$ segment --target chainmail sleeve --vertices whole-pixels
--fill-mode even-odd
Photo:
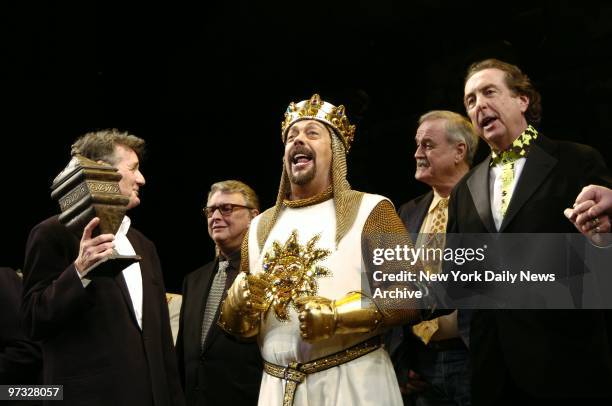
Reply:
[[[248,273],[250,268],[249,257],[249,247],[248,243],[249,237],[249,230],[247,227],[247,230],[244,236],[241,246],[241,252],[240,271]]]
[[[435,302],[429,295],[429,290],[427,285],[416,278],[422,267],[421,261],[416,261],[413,266],[411,260],[385,260],[380,264],[380,256],[375,260],[375,250],[386,249],[392,249],[396,252],[396,247],[412,249],[414,246],[401,220],[396,213],[392,204],[387,200],[382,200],[371,212],[364,225],[362,232],[362,254],[371,291],[373,301],[383,316],[382,325],[386,327],[402,324],[414,324],[432,317],[435,307]],[[394,291],[402,292],[419,290],[423,292],[424,298],[390,298],[388,293]],[[407,276],[408,272],[415,275],[415,281],[403,281],[399,282],[384,280],[386,276],[399,275]]]

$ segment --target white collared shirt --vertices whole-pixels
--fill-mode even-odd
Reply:
[[[133,306],[135,314],[139,326],[142,330],[142,312],[143,290],[141,269],[139,262],[135,262],[127,267],[122,271],[130,296]],[[121,224],[115,236],[115,249],[119,254],[126,255],[134,255],[136,254],[133,247],[127,237],[127,233],[132,222],[126,214],[123,219]]]
[[[502,185],[501,176],[503,169],[503,165],[499,163],[489,169],[489,184],[490,200],[492,214],[497,231],[500,229],[504,218],[501,213],[502,191]],[[518,158],[514,163],[514,174],[512,182],[510,186],[509,194],[510,202],[515,188],[520,177],[526,161],[526,158]]]
[[[128,290],[138,324],[142,331],[142,312],[143,290],[141,269],[138,261],[127,267],[122,271]],[[136,255],[134,249],[127,237],[127,233],[131,224],[131,221],[128,216],[124,216],[121,224],[115,236],[114,245],[118,254],[127,255]],[[81,276],[77,270],[77,274],[81,280],[83,287],[87,287],[92,280]]]

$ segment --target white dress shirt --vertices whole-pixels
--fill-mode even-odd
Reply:
[[[495,224],[497,230],[499,230],[503,221],[503,217],[501,212],[502,194],[502,185],[501,176],[503,169],[503,165],[500,163],[490,168],[489,177],[489,182],[490,200],[492,214]],[[510,201],[525,164],[527,158],[518,158],[514,163],[514,175],[508,194]]]
[[[143,293],[141,269],[138,261],[127,267],[122,271],[128,290],[138,324],[142,331],[142,307]],[[127,233],[131,224],[131,221],[128,216],[124,216],[121,224],[115,236],[114,244],[117,253],[123,255],[136,255],[134,249],[127,237]],[[82,276],[76,271],[84,287],[87,287],[92,280]]]
[[[139,326],[142,330],[142,307],[143,291],[141,270],[139,262],[135,262],[122,271],[130,296],[133,306],[135,314]],[[128,216],[124,216],[121,224],[115,236],[115,249],[119,254],[126,255],[134,255],[136,254],[133,247],[127,237],[127,233],[131,224],[131,221]]]

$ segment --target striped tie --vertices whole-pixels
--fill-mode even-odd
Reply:
[[[224,292],[227,276],[226,269],[228,268],[229,262],[220,260],[218,270],[214,277],[208,296],[203,318],[201,334],[201,349],[203,352],[205,340],[216,315],[218,307]]]

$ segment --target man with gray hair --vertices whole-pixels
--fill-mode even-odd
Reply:
[[[188,405],[224,405],[229,404],[256,405],[258,397],[263,365],[258,346],[255,342],[248,343],[240,342],[216,325],[220,302],[238,274],[241,258],[241,244],[251,221],[259,212],[259,201],[252,188],[240,181],[227,180],[212,184],[203,212],[207,221],[209,235],[215,244],[217,254],[214,260],[187,275],[183,283],[183,304],[181,308],[179,333],[177,341],[177,354],[181,377]]]
[[[448,199],[454,185],[468,172],[476,150],[478,139],[470,122],[459,114],[449,111],[430,111],[420,117],[415,139],[416,179],[430,186],[432,190],[400,206],[399,214],[417,247],[434,248],[443,248],[448,214]],[[405,402],[414,399],[417,405],[469,405],[468,349],[459,334],[456,312],[417,324],[411,328],[395,328],[390,349]],[[440,272],[440,262],[430,261],[424,265],[428,272]]]
[[[154,244],[131,226],[130,218],[125,215],[116,234],[91,235],[100,222],[97,216],[86,225],[80,240],[53,216],[34,227],[29,236],[26,249],[22,311],[24,326],[32,338],[42,342],[44,384],[63,385],[63,405],[113,405],[171,406],[184,404],[172,341],[161,266]],[[114,166],[122,177],[118,183],[120,193],[129,198],[128,210],[140,205],[139,189],[146,183],[139,166],[144,150],[144,139],[112,129],[85,134],[74,143],[72,151],[92,160]],[[113,275],[90,273],[92,265],[112,254],[114,248],[121,255],[138,255],[143,259]]]
[[[432,190],[402,205],[399,210],[399,214],[418,247],[419,233],[426,233],[427,223],[433,220],[429,215],[439,202],[445,207],[448,202],[448,198],[453,187],[469,170],[478,144],[478,139],[470,122],[459,114],[449,111],[430,111],[420,117],[415,139],[417,148],[414,155],[416,162],[416,179],[430,186]]]

